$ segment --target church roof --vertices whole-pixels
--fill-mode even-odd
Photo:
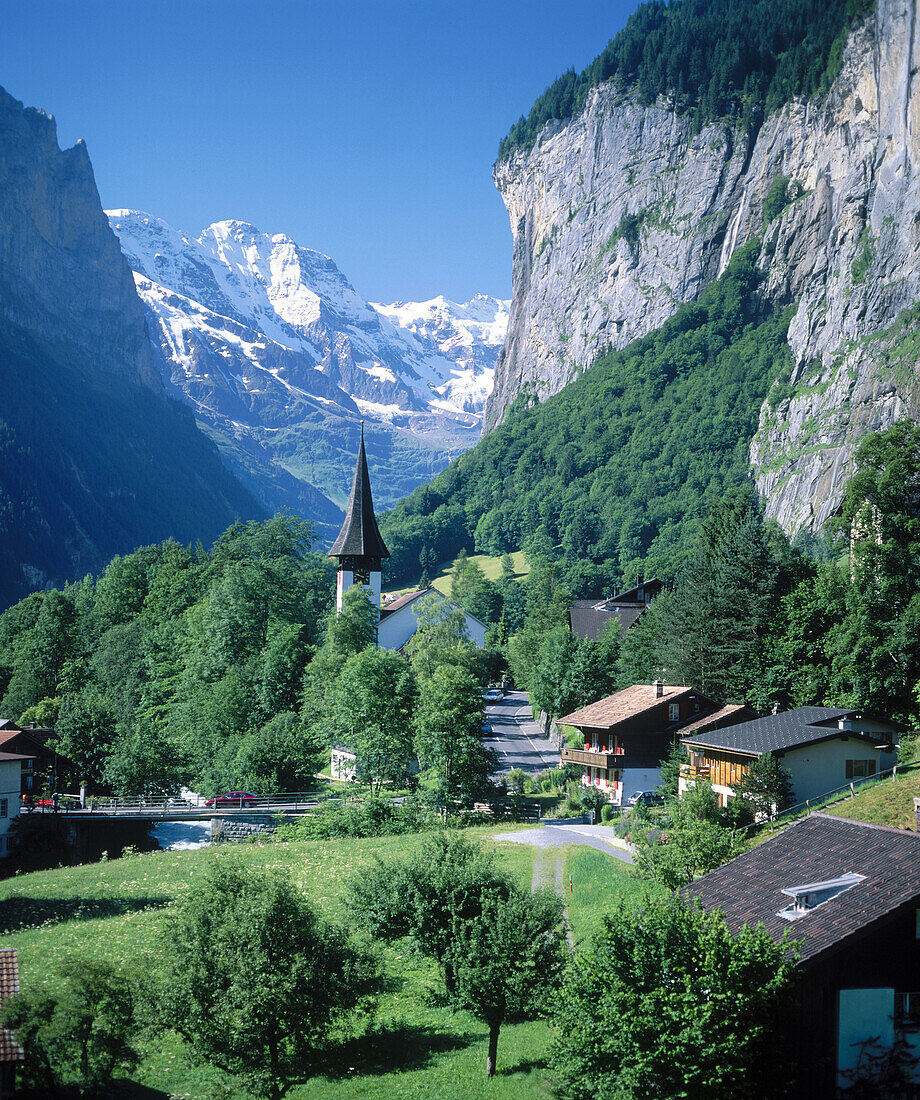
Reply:
[[[352,488],[343,525],[328,555],[342,557],[346,556],[365,557],[376,559],[389,558],[390,554],[379,532],[374,513],[369,474],[366,457],[362,422],[361,439]]]

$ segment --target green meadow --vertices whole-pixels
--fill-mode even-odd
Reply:
[[[219,849],[138,855],[124,859],[16,876],[0,883],[0,918],[4,947],[18,948],[22,987],[52,984],[58,963],[75,954],[103,958],[134,972],[154,972],[157,949],[169,948],[159,938],[164,910],[194,888],[204,869],[213,858],[232,858],[253,869],[283,868],[288,871],[329,919],[348,924],[347,884],[377,859],[401,858],[422,843],[422,836],[229,845]],[[487,1029],[467,1013],[451,1011],[443,1002],[437,967],[398,944],[382,951],[389,982],[372,1017],[359,1019],[322,1054],[319,1073],[288,1093],[295,1100],[419,1097],[446,1100],[487,1096],[492,1100],[551,1097],[553,1084],[545,1062],[552,1032],[544,1020],[504,1026],[500,1037],[498,1074],[490,1083],[484,1075]],[[495,827],[468,830],[496,852],[498,860],[526,884],[563,884],[575,944],[589,936],[620,897],[640,898],[645,888],[614,858],[584,846],[540,850],[513,842],[491,840]],[[151,1039],[131,1080],[170,1097],[198,1100],[250,1096],[241,1082],[212,1067],[191,1062],[182,1039],[168,1031]]]

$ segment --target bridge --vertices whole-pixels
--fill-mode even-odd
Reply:
[[[154,823],[164,821],[196,821],[247,815],[302,815],[314,812],[321,804],[344,801],[341,796],[317,796],[315,792],[282,793],[227,800],[219,795],[218,799],[167,797],[124,798],[113,796],[91,796],[82,806],[75,796],[62,796],[56,809],[53,805],[33,805],[31,809],[23,808],[23,812],[29,814],[53,814],[73,820],[124,818]]]

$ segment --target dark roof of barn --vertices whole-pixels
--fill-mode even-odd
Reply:
[[[691,738],[681,738],[689,746],[730,750],[757,756],[769,752],[784,751],[831,738],[844,731],[851,736],[859,736],[858,730],[840,731],[838,727],[822,724],[854,714],[852,709],[817,707],[802,707],[705,733]]]
[[[365,557],[376,559],[389,558],[390,554],[378,530],[373,505],[370,480],[366,457],[362,422],[360,443],[353,483],[343,525],[328,555],[342,557],[346,556]]]
[[[581,640],[589,639],[595,641],[601,637],[608,623],[616,622],[624,632],[634,625],[647,606],[643,603],[636,603],[614,606],[609,601],[581,600],[573,603],[569,610],[570,627],[574,635]]]
[[[833,948],[850,936],[867,930],[903,906],[916,905],[920,894],[920,834],[814,813],[686,887],[682,893],[689,899],[699,899],[706,909],[720,908],[733,931],[760,923],[777,940],[788,930],[791,939],[800,940],[799,963],[806,962]],[[793,900],[781,891],[838,878],[848,874],[864,875],[864,880],[821,903],[792,922],[777,915]]]

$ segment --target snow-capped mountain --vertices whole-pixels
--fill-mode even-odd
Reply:
[[[239,447],[246,451],[245,467],[261,457],[342,503],[348,494],[360,417],[368,417],[368,448],[381,505],[390,504],[442,468],[453,456],[476,442],[507,315],[505,304],[482,296],[461,307],[440,298],[420,305],[372,306],[364,301],[329,257],[300,246],[283,234],[268,235],[241,221],[217,222],[195,239],[137,210],[108,211],[109,221],[134,272],[166,382],[192,406],[199,421],[208,426],[231,465],[240,465]]]
[[[503,344],[508,322],[508,302],[484,295],[478,295],[467,303],[459,304],[440,296],[426,302],[399,302],[388,305],[372,303],[373,307],[398,325],[437,347],[442,355],[454,361],[461,370],[439,390],[455,405],[470,411],[481,411],[491,391],[497,355]]]

